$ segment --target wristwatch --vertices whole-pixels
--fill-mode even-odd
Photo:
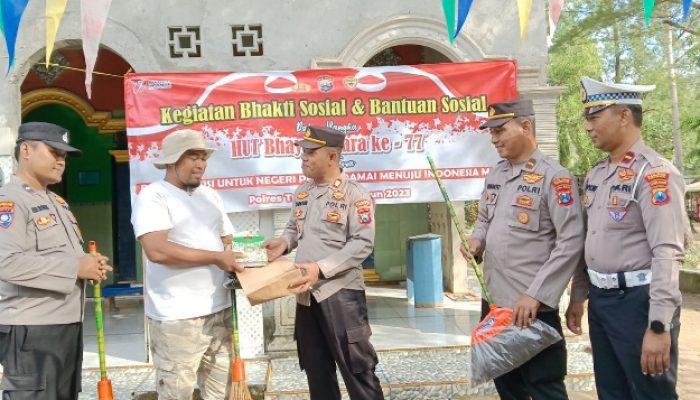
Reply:
[[[658,320],[655,320],[650,323],[649,327],[651,331],[657,334],[661,334],[670,331],[670,323],[666,324]]]

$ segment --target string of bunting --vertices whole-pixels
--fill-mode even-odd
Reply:
[[[89,98],[91,97],[91,86],[93,73],[99,49],[99,45],[106,22],[111,4],[111,0],[81,0],[81,37],[86,66],[86,91]],[[8,56],[8,64],[6,74],[8,76],[15,62],[16,43],[20,24],[29,0],[0,0],[0,30],[5,40]],[[53,51],[55,40],[60,24],[65,12],[68,0],[45,0],[46,42],[45,65],[56,65],[50,63],[50,57]]]
[[[99,49],[99,45],[107,20],[112,0],[80,0],[81,10],[81,37],[86,65],[86,79],[85,83],[88,97],[91,97],[92,74]],[[0,31],[5,39],[8,56],[7,76],[14,65],[17,37],[22,17],[30,0],[0,0]],[[442,6],[445,18],[448,37],[452,45],[466,24],[474,0],[442,0]],[[45,63],[49,64],[59,26],[65,12],[68,0],[45,0],[46,40],[46,50]],[[532,6],[532,0],[516,0],[519,18],[521,41],[526,37]],[[550,39],[557,26],[565,0],[549,0]],[[643,0],[643,8],[645,21],[648,27],[657,0]],[[687,20],[690,11],[692,0],[681,0],[683,20]]]
[[[447,35],[452,45],[466,23],[467,18],[472,6],[473,0],[442,0],[443,11],[446,21]],[[525,38],[529,22],[532,6],[532,0],[516,0],[518,10],[520,29],[520,37],[522,41]],[[556,29],[562,10],[564,6],[565,0],[549,0],[549,5],[548,9],[550,29],[550,40]],[[649,25],[655,6],[656,0],[643,0],[643,9],[646,26]],[[687,21],[689,14],[692,0],[682,0],[682,18]],[[458,22],[455,28],[455,20]]]
[[[68,66],[63,65],[49,62],[50,63],[44,64],[49,67],[53,67],[79,72],[83,72],[87,74],[87,70],[79,68]],[[126,74],[132,72],[130,68],[124,75],[120,75],[101,72],[93,70],[91,73],[97,75],[122,79],[124,78]]]

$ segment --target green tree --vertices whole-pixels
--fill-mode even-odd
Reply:
[[[558,109],[559,139],[562,163],[577,173],[585,171],[602,155],[591,147],[580,119],[581,104],[578,89],[579,78],[585,75],[606,81],[631,82],[657,85],[657,89],[644,97],[644,141],[668,158],[673,160],[673,146],[669,71],[665,56],[667,33],[666,27],[672,27],[674,53],[681,121],[682,142],[684,150],[683,165],[687,175],[700,175],[700,152],[697,148],[700,141],[700,124],[693,122],[699,120],[700,98],[700,53],[699,36],[700,6],[694,4],[693,17],[687,22],[669,17],[680,14],[680,1],[658,0],[655,16],[648,28],[644,26],[641,0],[569,0],[563,13],[550,52],[549,80],[551,84],[566,86],[567,90],[562,96]]]

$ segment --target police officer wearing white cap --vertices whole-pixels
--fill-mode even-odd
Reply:
[[[589,297],[588,316],[598,397],[603,400],[676,399],[679,321],[681,298],[678,284],[679,268],[684,256],[684,236],[689,225],[684,209],[684,183],[678,170],[667,160],[645,145],[641,137],[642,113],[642,93],[653,90],[654,86],[607,84],[585,77],[581,80],[587,132],[594,146],[609,154],[592,168],[585,178],[583,203],[587,218],[585,258],[574,276],[570,306],[566,313],[568,329],[580,335],[584,300]]]
[[[57,125],[40,122],[30,122],[20,126],[14,157],[18,162],[18,171],[4,187],[0,188],[0,362],[4,369],[0,387],[4,400],[67,400],[76,399],[80,390],[83,347],[82,324],[84,313],[84,294],[85,280],[102,281],[111,269],[105,256],[84,254],[82,236],[75,217],[64,199],[47,189],[48,185],[60,183],[65,168],[67,155],[79,155],[81,151],[69,145],[69,131]]]

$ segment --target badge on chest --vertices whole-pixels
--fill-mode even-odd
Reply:
[[[325,219],[327,221],[335,223],[339,223],[341,218],[341,214],[336,210],[332,210],[332,211],[327,212]]]

